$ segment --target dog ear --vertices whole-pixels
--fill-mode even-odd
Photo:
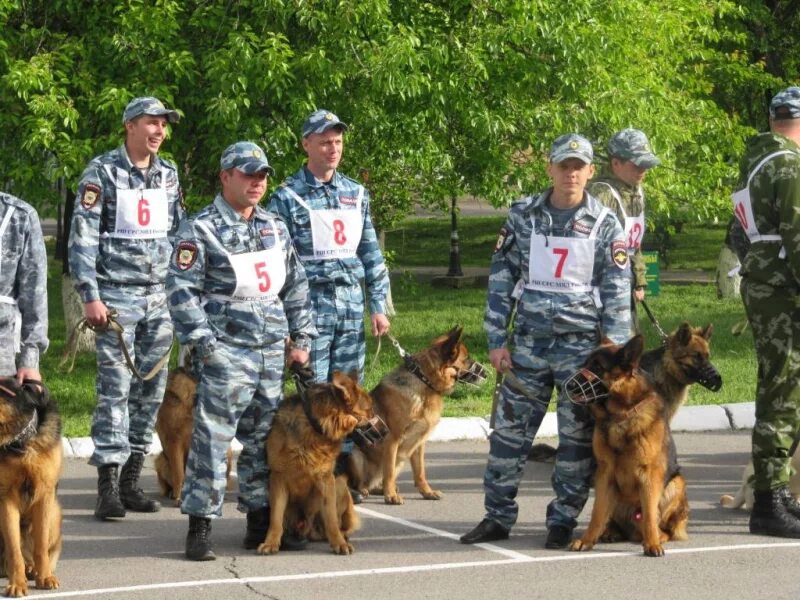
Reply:
[[[629,340],[623,347],[621,351],[621,362],[622,366],[628,366],[632,368],[637,367],[644,349],[644,339],[642,335],[638,334]]]
[[[457,355],[457,349],[462,337],[463,332],[463,328],[459,326],[456,326],[448,332],[446,339],[442,343],[440,348],[442,357],[446,360],[452,360]]]
[[[713,324],[708,324],[707,326],[700,331],[700,335],[707,340],[709,340],[713,332]]]
[[[345,404],[349,404],[351,400],[351,391],[353,383],[352,377],[339,371],[333,371],[331,382],[334,388],[336,394]]]
[[[689,344],[693,333],[690,325],[688,322],[684,321],[680,326],[675,335],[676,338],[680,345],[685,346]]]

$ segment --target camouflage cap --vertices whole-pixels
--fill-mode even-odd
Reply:
[[[795,119],[800,117],[800,87],[793,86],[783,90],[774,96],[771,101],[769,107],[769,115],[771,119],[776,120]]]
[[[302,137],[304,138],[311,134],[320,134],[330,129],[335,127],[342,131],[347,130],[348,126],[343,122],[333,113],[324,109],[318,109],[311,114],[306,120],[302,129]]]
[[[591,143],[584,137],[574,133],[571,133],[560,136],[554,141],[550,151],[549,160],[553,163],[559,163],[570,158],[577,158],[588,164],[593,162],[593,149]]]
[[[245,141],[241,141],[228,146],[222,154],[220,161],[220,170],[226,170],[234,168],[246,174],[250,174],[265,171],[270,175],[274,175],[274,170],[269,164],[265,152],[257,145],[251,142]]]
[[[177,123],[179,119],[179,115],[175,110],[167,109],[160,100],[154,97],[137,97],[130,101],[123,114],[123,124],[124,124],[142,115],[161,116],[165,116],[170,123]]]
[[[609,157],[617,158],[626,161],[631,161],[638,167],[648,169],[659,165],[661,161],[653,153],[647,137],[642,131],[636,129],[628,128],[617,132],[610,139],[608,143],[608,151]]]

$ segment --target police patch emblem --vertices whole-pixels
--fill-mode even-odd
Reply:
[[[508,234],[507,230],[503,227],[500,231],[499,235],[494,248],[494,253],[500,250],[504,244]]]
[[[628,262],[628,255],[625,242],[620,240],[615,240],[611,246],[611,256],[614,263],[619,269],[626,269]]]
[[[569,147],[574,150],[574,149],[578,148],[578,144],[576,141],[572,141],[571,143],[570,141]]]
[[[331,113],[326,113],[324,118],[329,121],[334,119],[334,115]]]
[[[259,159],[261,156],[261,152],[258,150],[253,150],[252,152],[252,156],[257,159]]]
[[[176,265],[182,270],[188,270],[193,265],[196,260],[198,252],[198,247],[192,242],[184,241],[179,243],[176,253]]]
[[[81,200],[81,204],[84,209],[91,209],[98,201],[101,191],[99,186],[90,183],[85,185]]]

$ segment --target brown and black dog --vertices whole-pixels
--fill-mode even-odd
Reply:
[[[360,525],[344,476],[335,477],[333,471],[342,442],[358,426],[373,417],[372,398],[359,384],[356,373],[348,375],[335,371],[331,382],[310,385],[303,393],[290,396],[281,403],[275,415],[266,444],[267,458],[270,470],[269,488],[270,508],[270,524],[265,540],[257,549],[258,554],[276,554],[279,550],[284,529],[292,528],[313,539],[323,532],[334,553],[342,555],[352,554],[353,548],[347,538]]]
[[[641,368],[650,375],[657,390],[664,400],[668,421],[671,421],[677,411],[686,401],[690,384],[697,383],[716,393],[722,386],[722,378],[711,362],[709,342],[714,328],[711,324],[701,327],[691,327],[689,323],[683,322],[676,331],[672,332],[661,347],[644,353],[640,363]]]
[[[180,500],[185,474],[185,468],[192,437],[194,409],[196,402],[197,381],[185,367],[179,367],[169,373],[164,398],[158,412],[155,427],[162,444],[162,452],[155,458],[154,465],[160,490],[163,496],[174,499],[176,506],[180,506]],[[233,463],[233,452],[229,447],[227,457],[227,467],[228,489],[231,490],[231,475]]]
[[[595,500],[589,526],[581,538],[573,541],[570,548],[576,551],[590,550],[599,540],[612,541],[623,538],[642,542],[645,556],[660,556],[664,554],[663,542],[670,540],[686,540],[689,510],[685,481],[677,466],[668,418],[668,407],[651,378],[640,367],[644,344],[642,336],[638,334],[624,345],[604,344],[592,352],[584,368],[601,379],[608,394],[600,394],[589,406],[595,418],[593,451],[598,464],[595,480]]]
[[[370,447],[355,447],[347,467],[351,487],[366,495],[372,490],[382,489],[386,504],[403,504],[396,482],[398,470],[407,458],[411,463],[415,485],[424,499],[439,500],[443,493],[432,488],[427,480],[425,465],[425,445],[427,439],[440,420],[445,396],[453,391],[457,381],[466,373],[473,373],[476,367],[484,368],[470,359],[467,347],[462,340],[463,329],[455,326],[450,332],[433,340],[429,347],[407,358],[404,364],[386,375],[370,393],[373,399],[375,413],[385,421],[388,432],[382,441]]]
[[[62,546],[61,509],[55,494],[60,476],[63,456],[60,418],[55,404],[51,402],[47,390],[39,382],[25,382],[20,388],[15,380],[3,378],[0,382],[0,577],[9,577],[4,595],[15,597],[28,595],[28,578],[34,579],[38,589],[57,589],[60,583],[54,573]]]

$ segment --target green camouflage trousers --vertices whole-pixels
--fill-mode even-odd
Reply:
[[[764,491],[788,484],[792,474],[789,451],[800,424],[800,309],[797,304],[800,298],[787,294],[784,290],[746,279],[742,280],[741,291],[748,319],[753,331],[758,368],[756,398],[756,418],[752,439],[752,454],[755,473],[753,483],[755,489]]]

